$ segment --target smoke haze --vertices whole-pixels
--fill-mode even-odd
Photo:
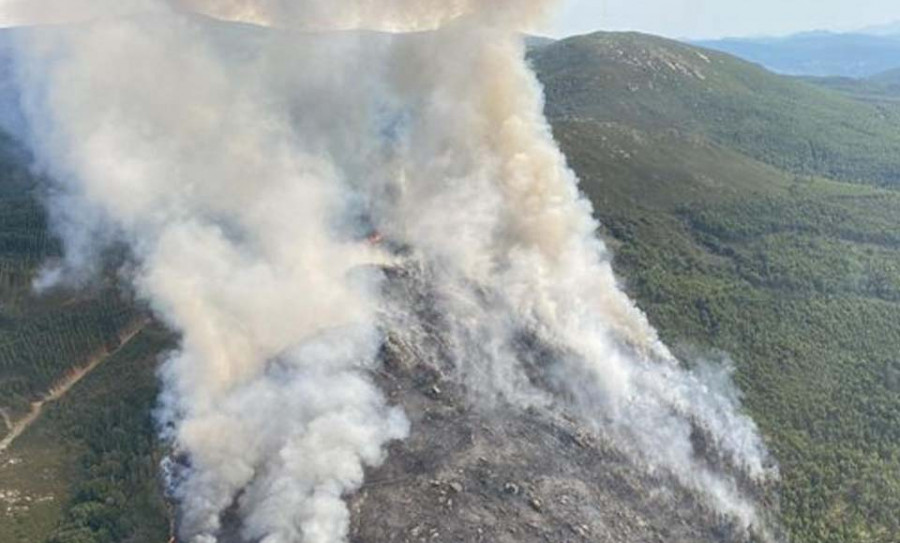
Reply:
[[[124,240],[132,250],[134,287],[164,321],[181,334],[180,348],[163,363],[159,416],[164,435],[184,462],[169,467],[182,539],[198,543],[218,541],[223,512],[237,506],[245,540],[269,543],[336,543],[346,540],[349,513],[341,498],[360,486],[365,468],[382,462],[386,445],[411,431],[401,410],[389,404],[370,380],[385,332],[417,336],[394,325],[408,321],[402,300],[384,299],[385,267],[420,268],[434,291],[458,378],[485,409],[505,405],[571,412],[651,469],[665,471],[747,529],[762,530],[755,506],[739,487],[740,476],[761,482],[773,476],[754,423],[742,414],[725,370],[684,371],[640,312],[618,287],[606,249],[596,236],[597,224],[543,117],[542,91],[527,64],[519,32],[542,21],[552,1],[278,1],[134,0],[107,5],[103,2],[38,3],[22,16],[87,21],[80,26],[30,32],[19,40],[20,77],[35,155],[58,186],[47,205],[67,248],[65,262],[46,269],[38,283],[91,274],[104,243]],[[706,434],[720,462],[699,458],[691,436]],[[214,22],[193,12],[225,20],[264,25],[278,30]],[[533,361],[530,344],[540,344],[547,360]],[[374,233],[388,241],[378,245],[366,240]]]

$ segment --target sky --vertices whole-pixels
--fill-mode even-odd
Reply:
[[[553,36],[562,36],[585,33],[597,30],[637,30],[677,38],[709,38],[731,36],[781,35],[810,30],[829,30],[848,31],[870,26],[900,21],[900,0],[566,0],[563,14],[551,30]]]

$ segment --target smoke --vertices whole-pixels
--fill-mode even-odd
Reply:
[[[87,21],[102,17],[124,16],[136,13],[153,10],[155,4],[153,0],[8,0],[0,4],[0,24],[6,27],[28,25],[47,25],[64,24]]]
[[[285,28],[316,30],[340,30],[363,29],[399,32],[434,30],[455,19],[466,17],[488,20],[505,28],[529,28],[545,16],[553,1],[494,0],[490,2],[483,0],[346,0],[339,2],[327,2],[320,0],[175,0],[179,6],[222,19]]]
[[[106,241],[125,241],[134,253],[134,287],[181,337],[180,348],[164,362],[159,414],[166,436],[189,462],[173,478],[184,541],[216,542],[223,514],[236,506],[247,541],[336,543],[345,540],[349,514],[341,498],[362,484],[364,467],[381,463],[386,443],[406,436],[409,424],[369,380],[385,328],[404,319],[402,301],[382,299],[383,267],[416,265],[426,270],[460,378],[478,402],[571,411],[652,469],[667,472],[747,528],[760,524],[753,502],[741,492],[740,477],[761,481],[770,476],[764,447],[721,371],[684,371],[641,313],[618,287],[588,202],[582,197],[544,119],[541,88],[526,63],[520,32],[539,22],[553,2],[511,0],[165,1],[131,0],[111,8],[103,2],[72,2],[53,19],[91,21],[81,26],[32,31],[20,41],[21,78],[36,157],[59,187],[47,204],[68,250],[62,267],[48,270],[41,281],[88,272]],[[716,462],[697,454],[697,434],[705,436]],[[273,27],[221,24],[194,14]],[[391,242],[378,247],[365,240],[374,231]],[[548,360],[538,360],[528,345],[540,345]],[[400,33],[332,32],[373,29]]]
[[[200,22],[180,14],[160,12],[152,18],[112,19],[58,33],[32,35],[24,49],[29,56],[23,76],[32,93],[28,111],[38,136],[33,145],[53,178],[61,183],[66,197],[51,201],[51,210],[63,220],[69,267],[77,269],[85,260],[80,252],[109,223],[132,248],[137,264],[133,279],[138,291],[181,336],[181,348],[167,360],[161,372],[165,388],[160,414],[175,445],[191,462],[176,489],[185,541],[215,541],[222,513],[238,499],[248,538],[287,541],[341,541],[348,525],[340,497],[361,483],[363,467],[379,463],[383,444],[406,435],[408,423],[396,409],[389,407],[365,375],[375,362],[381,334],[374,316],[380,268],[389,258],[353,234],[347,206],[357,197],[340,167],[316,139],[301,139],[281,99],[310,112],[320,97],[314,88],[291,96],[270,89],[326,65],[328,54],[308,66],[266,65],[264,56],[241,60],[222,57],[210,47],[210,37]],[[338,43],[333,52],[349,60],[352,43]]]
[[[686,486],[706,495],[720,512],[737,519],[745,529],[760,523],[751,499],[742,494],[740,479],[699,457],[695,444],[697,433],[707,435],[717,463],[735,468],[751,480],[763,481],[772,476],[766,453],[754,423],[740,412],[737,398],[721,371],[686,372],[659,339],[645,317],[618,287],[606,249],[596,236],[597,224],[544,119],[541,89],[524,59],[522,41],[488,24],[452,26],[407,42],[398,54],[407,70],[394,79],[403,104],[414,104],[410,122],[394,146],[395,161],[402,165],[397,197],[382,213],[385,232],[416,247],[435,274],[444,314],[448,314],[461,377],[472,390],[525,406],[559,403],[580,413],[586,422],[655,469],[669,471]],[[537,363],[548,386],[530,385],[529,368],[518,337],[524,331],[551,352],[556,364]]]

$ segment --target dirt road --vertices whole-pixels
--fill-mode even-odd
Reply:
[[[95,355],[88,360],[87,364],[71,371],[39,400],[32,403],[28,415],[16,421],[10,420],[9,415],[3,410],[2,415],[9,432],[0,443],[0,455],[8,450],[19,437],[33,424],[39,419],[45,406],[62,398],[77,384],[111,356],[116,353],[146,327],[147,321],[142,321],[127,330],[120,336],[120,342],[118,347],[110,351],[106,350]]]

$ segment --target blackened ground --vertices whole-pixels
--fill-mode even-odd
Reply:
[[[613,543],[741,543],[752,539],[662,472],[654,474],[558,409],[524,409],[500,403],[490,406],[474,399],[454,375],[455,369],[443,337],[445,326],[437,298],[429,288],[428,273],[412,265],[387,270],[385,298],[398,305],[400,319],[386,319],[394,329],[383,346],[379,368],[372,377],[393,405],[401,406],[412,424],[409,439],[391,444],[384,465],[367,471],[364,486],[347,499],[351,512],[350,543],[563,543],[574,542]],[[540,385],[541,359],[553,357],[553,352],[531,339],[521,346],[529,349],[529,378]],[[253,543],[240,539],[240,517],[235,507],[223,516],[222,543]]]
[[[563,414],[549,410],[521,409],[510,406],[477,407],[460,384],[445,373],[452,373],[452,364],[442,357],[439,319],[429,313],[435,308],[418,273],[389,270],[390,297],[400,297],[411,310],[421,309],[417,325],[431,326],[435,333],[427,334],[433,346],[409,345],[401,337],[418,337],[421,344],[423,334],[392,334],[386,343],[376,380],[392,403],[403,407],[412,425],[409,439],[392,444],[385,465],[368,472],[365,485],[349,499],[352,514],[351,543],[473,542],[519,543],[542,542],[691,542],[731,542],[748,540],[730,524],[665,475],[655,476]]]

